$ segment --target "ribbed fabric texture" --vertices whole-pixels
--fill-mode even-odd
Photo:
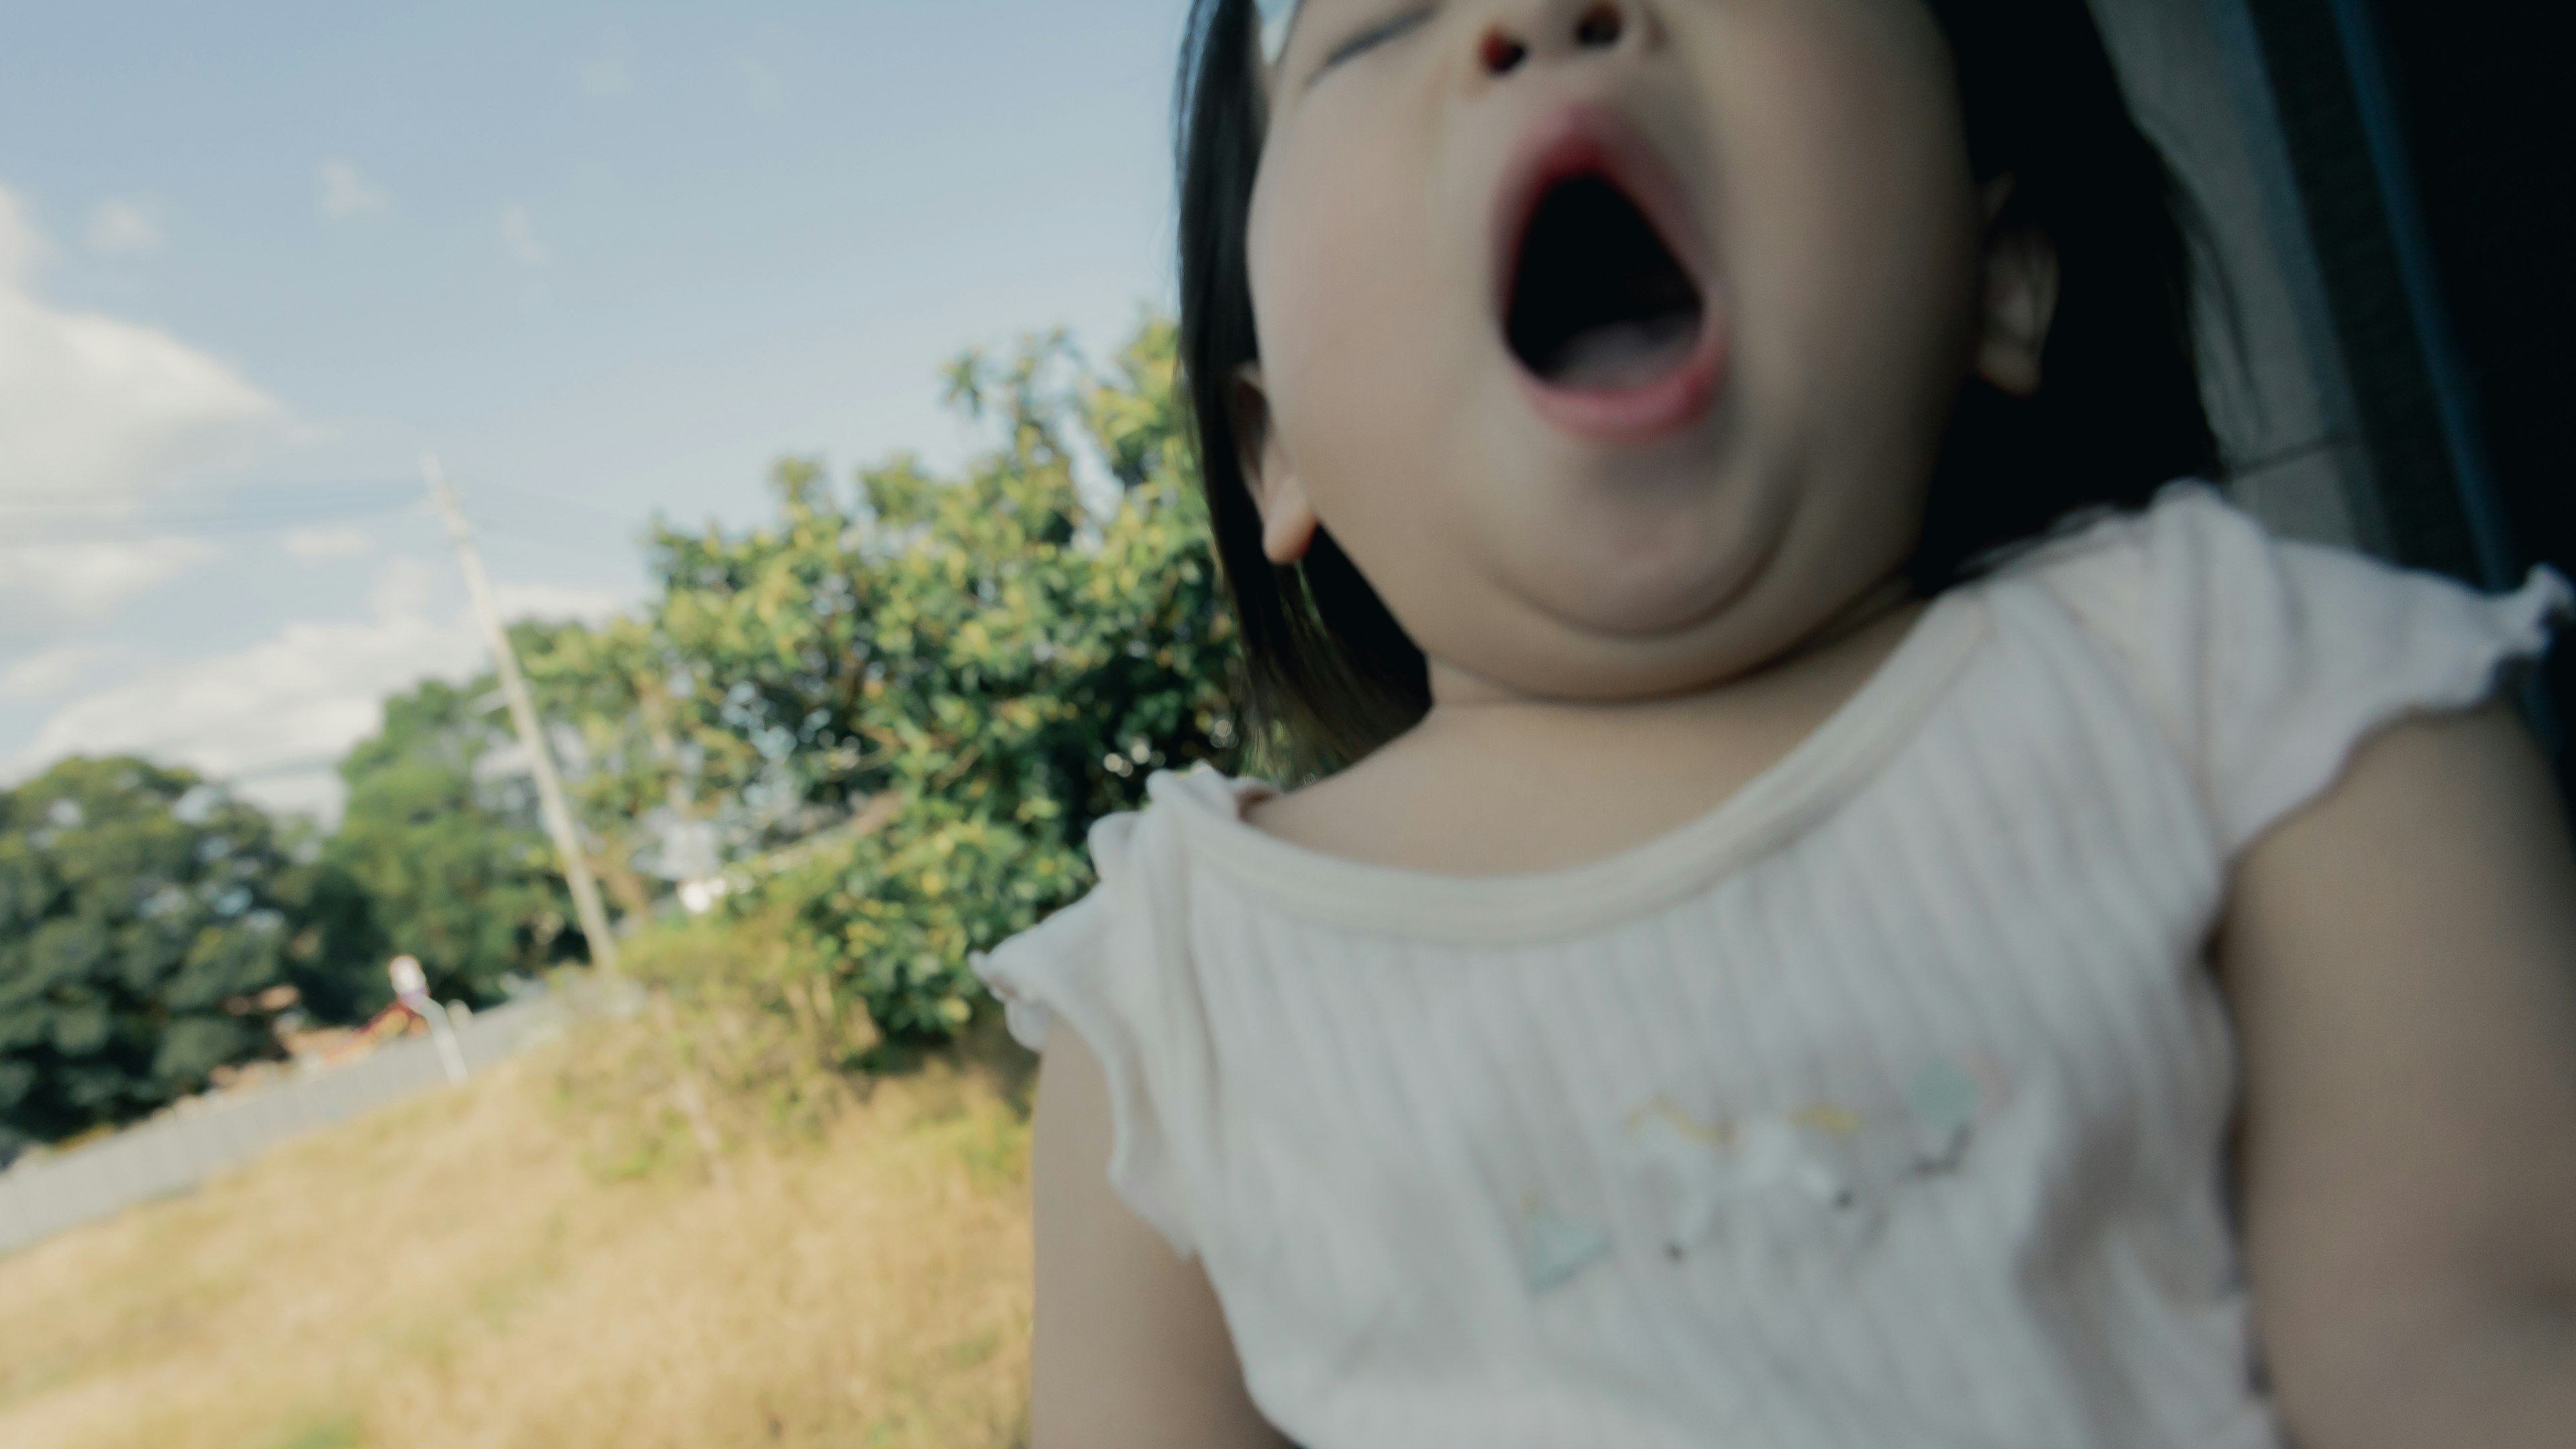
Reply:
[[[2220,1166],[2238,1075],[2227,1014],[2202,960],[2234,853],[2328,784],[2357,741],[2397,715],[2476,702],[2505,658],[2536,653],[2569,594],[2553,575],[2502,601],[2345,554],[2275,541],[2203,487],[2177,485],[2146,515],[2108,520],[1942,598],[1876,679],[1781,764],[1695,825],[1606,863],[1542,876],[1470,880],[1371,868],[1289,847],[1239,819],[1267,787],[1202,772],[1152,781],[1153,806],[1094,832],[1100,890],[981,964],[1028,1045],[1065,1019],[1108,1069],[1118,1136],[1107,1174],[1126,1202],[1210,1274],[1257,1404],[1307,1449],[1389,1446],[2271,1446],[2279,1440],[2262,1392]]]

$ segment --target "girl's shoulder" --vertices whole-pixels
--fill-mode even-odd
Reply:
[[[1104,816],[1090,827],[1087,844],[1098,884],[1084,897],[973,960],[974,969],[1007,1008],[1013,1036],[1033,1050],[1040,1048],[1066,997],[1104,996],[1116,984],[1104,975],[1114,954],[1142,944],[1121,927],[1149,924],[1158,901],[1170,900],[1175,876],[1186,867],[1194,825],[1184,817],[1237,821],[1250,805],[1278,792],[1265,782],[1229,777],[1203,764],[1186,772],[1157,772],[1148,780],[1148,801],[1142,808]]]
[[[1182,1178],[1173,1156],[1174,1141],[1201,1134],[1200,1108],[1208,1099],[1200,1048],[1206,1036],[1170,955],[1181,939],[1182,883],[1196,841],[1276,790],[1262,781],[1233,779],[1205,766],[1183,773],[1156,773],[1143,808],[1103,817],[1089,831],[1088,844],[1098,883],[1087,896],[972,960],[974,971],[1005,1007],[1011,1035],[1026,1048],[1040,1052],[1059,1025],[1076,1033],[1099,1062],[1107,1080],[1113,1143],[1108,1179],[1124,1201],[1186,1258],[1196,1251]]]
[[[2077,519],[2058,533],[1997,560],[1979,587],[1995,592],[2031,582],[2098,644],[2195,773],[2230,853],[2331,783],[2354,745],[2398,717],[2470,708],[2495,692],[2503,665],[2542,654],[2573,597],[2565,580],[2543,567],[2514,593],[2492,597],[2444,576],[2399,567],[2350,549],[2280,537],[2205,481],[2183,480],[2167,486],[2145,510]]]

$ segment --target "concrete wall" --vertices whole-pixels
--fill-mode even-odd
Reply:
[[[62,1155],[23,1161],[0,1177],[0,1254],[142,1202],[186,1191],[222,1170],[241,1165],[285,1139],[445,1085],[445,1074],[431,1038],[410,1036],[347,1066],[223,1096],[194,1111],[167,1116]],[[561,1031],[564,1007],[554,998],[517,1002],[462,1021],[457,1034],[470,1072],[482,1070]]]

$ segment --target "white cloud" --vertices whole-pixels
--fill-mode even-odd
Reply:
[[[494,589],[496,607],[506,620],[574,621],[596,626],[620,611],[624,601],[600,591],[568,586],[501,584]]]
[[[123,600],[150,589],[217,555],[216,547],[199,539],[167,537],[117,541],[95,541],[0,547],[0,599],[47,613],[76,618],[95,618]]]
[[[336,759],[329,763],[309,762],[299,768],[268,771],[255,777],[232,781],[233,793],[277,815],[306,815],[320,822],[326,829],[336,825],[345,800],[346,786],[337,773]]]
[[[23,205],[6,188],[0,188],[0,286],[22,286],[52,255],[51,246],[25,213]]]
[[[630,64],[621,54],[609,53],[582,62],[575,67],[576,85],[583,94],[596,99],[604,99],[631,94],[636,88],[636,80]]]
[[[336,812],[339,791],[331,766],[355,743],[380,727],[382,700],[429,677],[465,678],[487,666],[480,632],[469,610],[457,608],[442,572],[415,560],[396,560],[380,576],[363,620],[291,623],[274,637],[246,649],[152,668],[58,708],[11,767],[14,775],[32,774],[67,754],[135,753],[190,766],[215,778],[239,781],[243,794],[276,808]],[[501,590],[505,614],[599,619],[615,611],[620,601],[603,593],[561,588]]]
[[[70,645],[49,650],[18,660],[0,673],[0,701],[20,701],[50,698],[66,693],[90,674],[96,665],[111,657],[111,651],[88,645]]]
[[[532,214],[525,205],[514,203],[504,208],[500,219],[499,232],[504,247],[515,260],[528,267],[542,267],[552,260],[553,253],[537,231]]]
[[[382,213],[388,209],[391,199],[386,192],[366,179],[353,164],[343,160],[328,160],[318,167],[318,205],[322,216],[333,219],[348,219]]]
[[[37,519],[52,509],[77,509],[86,524],[113,523],[143,499],[205,473],[242,465],[284,440],[287,411],[223,363],[160,330],[105,316],[58,309],[39,298],[32,284],[52,250],[14,195],[0,187],[0,503],[22,510],[20,519]],[[0,608],[22,614],[94,613],[213,554],[204,542],[144,534],[130,539],[0,544]]]
[[[374,551],[375,539],[366,529],[352,527],[334,528],[304,528],[291,531],[283,537],[282,546],[289,555],[300,560],[314,561],[365,556]]]
[[[157,250],[163,243],[163,235],[152,211],[140,202],[111,198],[99,204],[91,216],[87,236],[91,248],[102,255],[117,256],[137,255]]]

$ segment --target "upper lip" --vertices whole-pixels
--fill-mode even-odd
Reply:
[[[1675,172],[1643,130],[1618,109],[1594,102],[1576,104],[1547,115],[1524,136],[1506,165],[1495,218],[1497,268],[1494,303],[1498,317],[1510,314],[1524,244],[1536,209],[1553,186],[1586,175],[1604,176],[1635,204],[1704,297],[1711,292],[1710,263],[1692,209]]]

